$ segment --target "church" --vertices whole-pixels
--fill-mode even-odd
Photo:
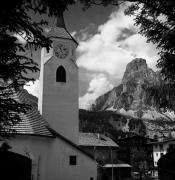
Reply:
[[[2,178],[6,180],[12,179],[21,180],[96,180],[97,176],[97,164],[93,157],[83,150],[78,146],[79,140],[79,119],[78,115],[79,111],[78,106],[78,68],[76,64],[76,58],[75,51],[78,44],[66,29],[63,17],[61,16],[57,18],[57,22],[47,35],[53,40],[52,47],[48,52],[44,47],[41,51],[41,66],[39,79],[40,83],[39,95],[38,99],[30,94],[25,90],[15,93],[13,98],[22,103],[28,103],[33,107],[25,114],[20,114],[21,121],[13,127],[16,131],[15,136],[7,139],[0,139],[0,157],[1,161],[0,166]]]

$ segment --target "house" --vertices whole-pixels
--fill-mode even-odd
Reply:
[[[40,85],[39,97],[38,100],[26,91],[22,90],[13,94],[13,98],[22,103],[30,104],[33,107],[25,114],[20,114],[21,121],[13,127],[16,131],[13,137],[7,139],[1,138],[0,143],[0,157],[1,179],[12,180],[10,179],[27,180],[74,180],[95,180],[97,177],[97,164],[92,155],[89,154],[80,148],[79,143],[79,130],[78,107],[78,68],[76,64],[75,50],[77,46],[77,43],[70,34],[65,27],[63,16],[58,17],[56,25],[52,28],[48,34],[53,40],[52,48],[48,51],[42,47],[41,54]]]
[[[102,134],[98,133],[84,133],[80,132],[79,139],[79,146],[94,157],[99,163],[104,165],[105,164],[114,162],[112,163],[115,163],[116,162],[118,158],[117,155],[117,151],[119,147],[112,139]]]
[[[152,155],[153,153],[154,169],[154,175],[157,176],[158,176],[158,162],[161,157],[167,153],[169,147],[173,146],[174,144],[175,146],[175,139],[171,138],[166,138],[162,139],[157,140],[159,141],[153,142],[148,143],[150,144],[153,146],[153,150]]]
[[[90,153],[97,161],[99,165],[98,168],[98,180],[104,180],[119,179],[123,179],[131,177],[131,167],[130,165],[123,162],[118,159],[118,152],[119,146],[110,138],[102,134],[98,133],[80,133],[79,140],[79,144],[82,149],[88,153]]]

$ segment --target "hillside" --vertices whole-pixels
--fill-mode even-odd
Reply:
[[[124,116],[120,114],[115,113],[111,111],[103,111],[95,112],[83,110],[79,110],[79,123],[80,131],[83,132],[95,132],[102,133],[106,134],[114,139],[120,138],[121,137],[125,137],[134,134],[138,134],[144,136],[146,136],[146,127],[144,123],[139,119],[134,118],[130,117]]]
[[[95,112],[83,110],[79,110],[79,123],[80,131],[83,132],[95,132],[102,133],[106,134],[112,138],[115,139],[126,137],[134,135],[146,136],[151,138],[160,137],[171,137],[171,132],[175,130],[175,122],[173,121],[149,120],[145,120],[137,118],[133,118],[133,117],[120,114],[117,113],[112,111],[101,111]]]
[[[161,88],[162,81],[161,77],[158,72],[155,72],[147,66],[146,60],[140,58],[136,58],[127,65],[120,85],[96,99],[95,103],[92,105],[91,110],[93,111],[79,110],[80,122],[80,131],[89,132],[99,132],[106,133],[114,138],[117,138],[129,136],[133,134],[136,134],[153,138],[157,136],[162,137],[166,136],[167,137],[171,136],[171,132],[175,130],[175,114],[173,109],[168,109],[164,108],[163,104],[167,99],[168,92],[164,89]],[[174,108],[175,106],[175,98],[170,100]]]
[[[155,119],[164,119],[168,121],[175,121],[175,115],[173,109],[167,109],[163,108],[163,104],[166,100],[166,90],[162,92],[159,88],[162,82],[161,78],[158,72],[155,72],[146,65],[146,60],[140,58],[136,58],[127,65],[125,72],[123,76],[122,82],[119,86],[115,87],[110,91],[96,99],[95,103],[92,105],[91,109],[94,111],[110,110],[121,114],[131,116],[137,118],[154,120]],[[175,105],[175,98],[172,103]]]

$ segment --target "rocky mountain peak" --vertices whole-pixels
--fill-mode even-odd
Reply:
[[[155,82],[156,80],[156,83],[158,79],[157,75],[152,69],[148,68],[147,64],[145,59],[140,58],[136,58],[130,62],[126,67],[126,69],[122,80],[122,84],[126,84],[127,82],[133,80],[134,78],[135,82],[143,82],[145,80],[149,81],[151,84],[151,82]]]
[[[139,118],[148,119],[167,118],[167,116],[160,108],[160,104],[158,104],[156,99],[150,93],[150,89],[153,87],[158,87],[161,83],[161,78],[159,73],[158,72],[154,72],[153,70],[149,68],[145,60],[141,58],[137,58],[133,60],[126,66],[126,69],[121,84],[98,98],[96,100],[94,104],[92,109],[96,111],[107,110],[115,111],[115,112],[135,117]],[[169,115],[173,117],[169,119],[175,119],[175,113],[173,112],[168,112]]]
[[[158,93],[160,92],[161,85],[163,82],[159,73],[160,72],[155,72],[149,68],[145,60],[141,58],[137,58],[128,63],[121,83],[119,86],[113,88],[112,90],[97,98],[91,109],[93,111],[97,113],[103,113],[111,114],[110,118],[107,120],[104,114],[101,116],[105,117],[105,126],[107,121],[108,120],[110,125],[116,129],[116,132],[134,132],[138,134],[142,133],[144,129],[140,126],[138,122],[143,123],[148,136],[153,138],[155,135],[160,137],[165,136],[169,137],[170,132],[175,130],[175,111],[172,109],[164,109],[154,96],[157,94],[160,99],[167,96],[164,90],[162,94]],[[114,117],[114,114],[121,117],[111,118],[112,117]],[[138,120],[140,120],[134,125],[133,122]],[[99,117],[100,121],[103,118]],[[133,118],[133,121],[128,119]],[[173,98],[171,102],[175,101]],[[92,123],[92,118],[90,118],[90,119]]]

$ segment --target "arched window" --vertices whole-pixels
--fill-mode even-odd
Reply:
[[[58,67],[58,68],[56,72],[56,82],[66,82],[66,72],[63,66],[62,66]]]

